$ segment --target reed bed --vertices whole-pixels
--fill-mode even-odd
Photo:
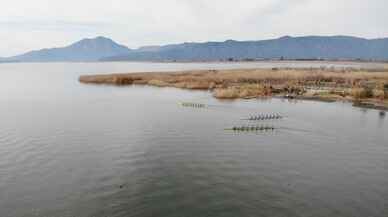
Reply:
[[[201,70],[178,72],[153,72],[82,76],[78,79],[83,83],[123,85],[149,85],[161,87],[172,87],[196,90],[208,90],[213,91],[214,97],[221,99],[251,98],[262,97],[267,97],[275,95],[285,95],[304,96],[321,98],[330,97],[335,99],[339,98],[356,99],[368,99],[372,98],[382,100],[385,104],[388,97],[388,70],[385,68],[369,70],[353,69],[340,70],[330,69],[315,69],[311,68],[301,69],[284,69],[274,68],[272,69],[247,69],[225,70]]]

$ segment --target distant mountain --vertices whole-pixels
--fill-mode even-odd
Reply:
[[[32,62],[42,62],[65,61],[96,61],[102,58],[113,56],[119,56],[128,54],[132,51],[125,46],[118,44],[109,38],[101,37],[95,38],[82,40],[65,47],[57,48],[45,49],[33,51],[20,55],[8,58],[3,58],[3,61],[9,61]]]
[[[144,46],[139,48],[135,51],[138,52],[155,52],[160,50],[162,46]]]
[[[321,59],[336,60],[340,59],[347,60],[378,60],[388,61],[388,38],[376,39],[368,39],[346,36],[317,36],[295,37],[286,36],[277,39],[256,41],[240,41],[228,40],[224,42],[188,43],[166,45],[164,46],[147,46],[132,50],[123,45],[118,44],[109,38],[101,37],[90,39],[84,39],[66,47],[58,48],[45,49],[29,52],[21,55],[8,58],[0,58],[0,62],[41,62],[64,61],[208,61],[234,59],[234,60],[253,59]]]
[[[10,60],[7,58],[1,58],[0,56],[0,63],[7,63],[18,62],[16,61]]]
[[[128,54],[109,57],[100,59],[103,61],[164,61],[168,60],[185,61],[192,61],[230,59],[278,59],[282,58],[289,59],[342,59],[383,60],[388,60],[388,38],[378,39],[367,39],[345,36],[333,36],[329,37],[323,36],[317,36],[295,37],[286,36],[277,39],[257,41],[238,41],[230,40],[223,42],[189,43],[161,46],[144,47],[136,50],[133,50]]]

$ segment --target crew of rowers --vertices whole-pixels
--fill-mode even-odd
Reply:
[[[232,130],[235,131],[263,131],[272,130],[272,131],[276,129],[274,127],[266,126],[243,126],[241,127],[233,127]]]
[[[182,106],[187,107],[202,108],[206,107],[205,106],[205,104],[193,103],[181,103]]]
[[[269,120],[280,119],[283,117],[278,114],[273,114],[271,115],[262,115],[254,116],[250,116],[248,120],[252,121],[257,120]]]

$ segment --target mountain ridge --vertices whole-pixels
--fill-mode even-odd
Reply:
[[[327,59],[371,60],[382,61],[388,60],[388,38],[368,39],[357,37],[356,36],[306,36],[298,37],[284,36],[276,39],[272,39],[255,41],[245,41],[227,40],[223,42],[208,42],[198,43],[194,42],[161,46],[155,51],[134,51],[127,55],[113,57],[103,58],[102,61],[133,61],[148,60],[161,61],[165,60],[178,61],[195,61],[218,60],[235,59],[239,60],[244,59]]]
[[[123,45],[116,43],[112,39],[100,36],[95,38],[86,38],[64,47],[48,48],[32,51],[16,56],[8,58],[0,58],[0,62],[18,61],[19,62],[41,62],[64,61],[206,61],[229,60],[260,59],[299,59],[358,60],[388,61],[388,38],[367,39],[359,37],[340,35],[333,36],[303,36],[299,37],[285,36],[273,39],[259,40],[239,41],[230,39],[222,42],[213,41],[205,42],[186,42],[178,44],[174,44],[147,46],[140,47],[137,49],[130,49]]]
[[[99,36],[95,38],[86,38],[76,42],[64,47],[48,48],[37,50],[30,51],[26,53],[4,59],[9,61],[30,62],[43,62],[66,61],[97,61],[102,58],[111,56],[128,54],[131,51],[127,46],[121,45],[106,37]]]

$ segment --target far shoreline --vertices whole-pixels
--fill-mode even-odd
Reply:
[[[342,60],[338,59],[328,60],[313,59],[309,60],[299,59],[287,59],[283,60],[277,59],[258,59],[256,60],[235,60],[231,61],[223,60],[191,60],[186,61],[164,60],[136,60],[114,61],[105,61],[101,60],[89,61],[0,61],[0,64],[12,64],[45,63],[105,63],[174,63],[181,64],[190,63],[197,64],[206,63],[223,64],[246,63],[274,63],[278,64],[283,63],[306,63],[306,64],[310,63],[335,64],[339,65],[344,64],[356,64],[377,65],[386,66],[388,69],[388,61],[382,61],[360,60]]]

